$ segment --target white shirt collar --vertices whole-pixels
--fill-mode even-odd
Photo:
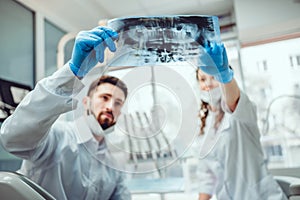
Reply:
[[[78,131],[76,135],[77,143],[80,144],[84,143],[92,139],[96,140],[90,128],[87,123],[86,117],[83,115],[75,120],[75,126],[77,126],[77,129]],[[105,140],[105,135],[109,134],[114,131],[114,126],[111,127],[103,131],[103,134]]]
[[[90,129],[87,124],[86,120],[84,116],[80,116],[82,117],[77,118],[74,123],[77,128],[78,131],[76,135],[78,145],[86,142],[92,139],[94,139],[94,137]]]

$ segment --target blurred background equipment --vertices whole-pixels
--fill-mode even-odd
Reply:
[[[300,4],[299,0],[275,0],[271,1],[251,0],[188,0],[184,1],[164,0],[136,0],[132,1],[114,0],[95,0],[91,1],[63,0],[42,1],[38,0],[0,0],[0,16],[1,35],[0,39],[2,46],[12,48],[1,48],[0,78],[17,82],[33,87],[40,79],[51,74],[70,59],[75,36],[78,31],[90,29],[97,25],[100,19],[109,19],[133,16],[186,15],[186,14],[215,15],[219,17],[220,23],[221,38],[227,48],[229,61],[234,69],[237,80],[244,91],[256,102],[258,111],[258,123],[263,134],[267,108],[273,100],[282,95],[299,95],[300,59]],[[269,117],[269,131],[262,136],[262,144],[264,145],[269,169],[272,174],[299,177],[300,172],[299,153],[300,142],[299,137],[299,121],[296,116],[300,113],[298,104],[292,108],[288,108],[293,100],[289,98],[280,98],[273,102]],[[197,165],[196,159],[188,158],[177,162],[183,171],[171,165],[165,175],[176,175],[190,179],[189,184],[185,184],[185,189],[196,184],[195,172]],[[147,117],[151,123],[151,113],[144,111],[140,111],[139,116],[133,111],[123,116],[128,122],[127,132],[132,123],[130,117],[135,122],[136,128],[147,125]],[[13,171],[20,166],[20,161],[8,155],[4,150],[0,149],[0,169]],[[16,108],[12,105],[3,103],[3,99],[0,99],[0,123]],[[197,193],[171,193],[166,195],[166,199],[197,199]],[[136,167],[142,167],[144,162],[153,162],[157,157],[151,153],[152,159],[146,160],[137,153],[130,158]],[[133,200],[148,199],[160,199],[160,195],[149,194],[145,195],[133,195]],[[132,141],[132,152],[144,152],[144,149],[138,151],[135,135],[129,135],[127,142]],[[162,60],[172,60],[169,52],[161,51]],[[148,174],[152,179],[151,185],[159,175]],[[153,140],[154,150],[149,152],[157,152],[155,148],[158,143]],[[162,137],[159,144],[165,144]],[[293,93],[294,85],[298,92]],[[193,76],[186,76],[190,79],[196,78]],[[255,15],[249,11],[255,10]],[[162,184],[156,184],[165,189]],[[125,71],[121,69],[115,73]],[[142,123],[136,121],[141,118]],[[278,180],[285,185],[285,181]],[[174,144],[177,149],[179,144]],[[71,7],[73,9],[61,9]],[[15,38],[23,38],[16,41]],[[296,199],[294,195],[291,199]]]
[[[29,86],[14,82],[2,79],[0,79],[0,122],[3,122],[6,118],[12,114],[17,106],[20,102],[31,89],[31,87]]]

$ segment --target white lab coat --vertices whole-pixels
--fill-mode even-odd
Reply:
[[[213,146],[212,150],[206,149],[201,149],[206,152],[204,158],[199,158],[198,178],[199,182],[198,189],[199,193],[215,194],[218,200],[280,200],[287,199],[279,186],[267,169],[264,159],[262,149],[260,142],[260,133],[257,124],[256,107],[242,91],[236,110],[232,114],[227,108],[223,109],[226,111],[222,122],[219,129],[216,133],[212,131],[204,138],[199,138],[199,143],[207,142],[212,144],[207,146]]]
[[[61,114],[70,111],[76,107],[77,101],[73,97],[83,88],[83,84],[76,78],[70,70],[68,64],[51,76],[39,81],[34,90],[27,95],[20,104],[12,115],[2,124],[1,131],[1,140],[2,144],[6,150],[24,159],[20,172],[27,176],[45,189],[57,199],[62,200],[70,199],[68,200],[97,199],[101,200],[116,199],[131,199],[130,194],[125,186],[122,173],[112,168],[111,168],[113,160],[106,147],[105,141],[99,144],[92,135],[83,117],[71,122],[61,122],[58,118]]]

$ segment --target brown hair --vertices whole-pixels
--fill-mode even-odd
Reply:
[[[128,89],[125,83],[121,80],[115,77],[107,75],[104,75],[92,82],[87,93],[88,96],[90,96],[92,95],[94,90],[100,85],[104,83],[109,83],[116,86],[122,90],[124,92],[125,98],[126,99],[128,93]]]
[[[208,115],[210,110],[210,106],[208,102],[205,102],[201,100],[200,107],[200,109],[198,115],[201,121],[201,125],[199,135],[203,135],[204,133],[204,129],[206,125],[206,119]],[[221,107],[221,106],[222,105],[218,106],[218,110],[217,111],[218,113],[215,118],[214,128],[217,129],[218,129],[224,116],[224,112]],[[197,68],[196,73],[196,78],[199,82],[198,76],[198,72],[201,70],[198,68]]]
[[[198,115],[201,121],[200,133],[198,134],[203,135],[204,135],[204,129],[206,125],[206,118],[209,112],[208,105],[209,107],[209,104],[201,100],[200,110],[199,111]]]

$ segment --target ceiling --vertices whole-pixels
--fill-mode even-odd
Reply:
[[[44,16],[52,22],[69,31],[76,31],[91,28],[98,24],[98,21],[102,19],[109,19],[128,16],[157,15],[175,15],[188,14],[211,15],[221,15],[230,13],[233,9],[233,0],[184,0],[180,1],[176,0],[83,0],[50,0],[52,1],[44,0],[18,0],[23,4]]]

